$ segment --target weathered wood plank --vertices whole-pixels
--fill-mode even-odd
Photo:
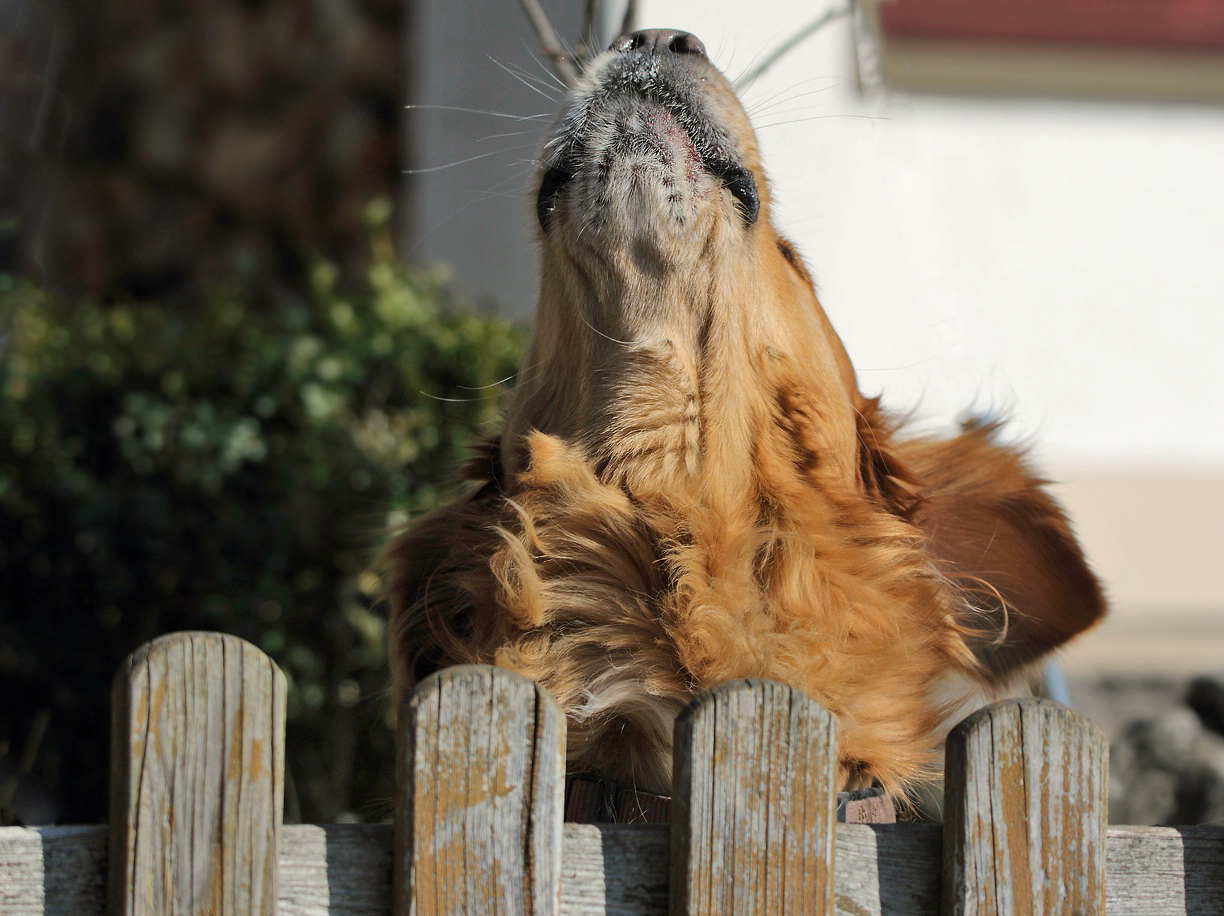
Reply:
[[[922,824],[904,825],[847,825],[839,823],[837,829],[835,878],[837,913],[841,916],[934,916],[939,910],[941,887],[941,828],[937,825]]]
[[[677,720],[674,759],[673,819],[671,843],[671,911],[675,916],[705,914],[832,914],[834,905],[835,723],[831,714],[797,690],[769,681],[745,680],[721,685],[692,703]]]
[[[1220,916],[1224,911],[1224,826],[1176,827],[1117,826],[1109,828],[1107,834],[1107,916]]]
[[[945,914],[1016,916],[1066,914],[1089,916],[1105,913],[1106,883],[1105,841],[1108,747],[1102,734],[1078,713],[1051,701],[1028,698],[997,703],[971,715],[953,730],[946,743],[943,881],[943,910]]]
[[[1218,916],[1224,896],[1224,827],[1155,828],[1122,826],[1108,828],[1107,916]],[[390,912],[392,825],[285,825],[281,831],[279,916],[387,916]],[[564,825],[561,916],[667,916],[669,827],[658,825]],[[107,827],[101,825],[37,828],[0,828],[0,914],[8,916],[103,916],[105,905]],[[841,916],[931,916],[938,912],[941,829],[933,825],[838,825],[836,848],[837,913]]]
[[[566,823],[564,827],[563,863],[561,895],[563,916],[668,916],[668,856],[671,829],[666,825],[577,824]]]
[[[393,829],[390,824],[332,824],[328,825],[286,825],[283,829],[280,863],[280,897],[277,916],[389,916],[391,909]]]
[[[189,631],[160,638],[133,652],[116,677],[113,695],[109,900],[111,916],[273,915],[277,898],[278,837],[283,803],[283,756],[286,688],[283,675],[261,651],[234,636]]]
[[[101,916],[105,909],[107,848],[108,829],[104,826],[65,826],[37,828],[0,828],[0,913],[4,916]]]
[[[538,685],[513,673],[486,666],[460,666],[441,671],[422,682],[400,709],[393,911],[404,916],[463,913],[551,916],[559,912],[561,836],[564,783],[564,716],[556,702]]]

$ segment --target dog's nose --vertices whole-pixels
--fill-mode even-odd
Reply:
[[[694,54],[706,56],[706,48],[699,38],[688,32],[671,29],[652,29],[637,31],[623,35],[614,40],[609,47],[610,51],[619,52],[642,51],[659,53],[666,52],[681,54]]]

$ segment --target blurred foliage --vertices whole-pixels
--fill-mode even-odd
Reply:
[[[353,816],[370,820],[389,815],[393,745],[385,699],[384,621],[367,596],[374,586],[363,572],[388,527],[438,501],[437,482],[454,480],[467,446],[497,418],[501,383],[514,373],[524,340],[521,329],[456,306],[438,277],[404,267],[396,260],[386,229],[386,207],[371,209],[373,253],[365,281],[345,286],[327,261],[314,264],[310,300],[275,310],[255,309],[241,289],[216,294],[202,309],[179,313],[150,303],[111,305],[60,302],[19,279],[0,275],[0,725],[0,819],[89,823],[106,818],[110,680],[128,652],[158,634],[181,629],[221,630],[246,638],[272,655],[289,679],[287,816],[322,822]]]

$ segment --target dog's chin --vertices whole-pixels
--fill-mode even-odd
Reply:
[[[705,170],[690,136],[669,113],[639,99],[625,105],[610,130],[591,137],[583,168],[573,177],[563,218],[573,219],[580,231],[563,234],[586,247],[606,250],[608,246],[641,246],[667,248],[706,234],[725,206],[719,183]]]
[[[755,176],[726,121],[727,113],[709,94],[708,79],[722,77],[702,58],[661,59],[654,55],[615,55],[602,66],[595,66],[590,81],[571,96],[568,113],[561,119],[545,160],[538,191],[537,212],[545,241],[557,236],[592,251],[639,246],[664,252],[686,243],[700,253],[698,241],[720,223],[750,226],[756,221],[761,207]]]

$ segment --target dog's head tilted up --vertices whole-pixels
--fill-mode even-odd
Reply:
[[[401,693],[439,666],[470,661],[503,664],[544,684],[568,711],[570,768],[665,792],[670,779],[672,720],[697,690],[737,677],[771,677],[805,690],[839,717],[841,774],[846,788],[877,783],[895,792],[928,773],[942,725],[963,690],[995,688],[1103,615],[1103,599],[1062,514],[1015,451],[995,441],[991,425],[969,426],[952,439],[907,438],[858,387],[850,360],[821,307],[804,263],[771,224],[769,191],[748,116],[696,37],[680,31],[648,31],[624,36],[594,62],[566,101],[536,172],[541,290],[536,330],[501,434],[468,468],[479,483],[468,496],[431,514],[395,538],[384,557],[396,687]]]

